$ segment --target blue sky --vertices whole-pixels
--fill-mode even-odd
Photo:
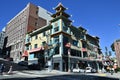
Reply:
[[[120,26],[117,24],[120,24],[120,0],[0,0],[0,32],[4,26],[5,27],[7,22],[19,12],[26,6],[28,2],[30,2],[36,5],[38,5],[44,8],[53,13],[56,12],[52,9],[57,6],[56,5],[60,2],[66,7],[69,9],[66,12],[71,15],[72,15],[71,20],[74,20],[73,25],[75,26],[79,26],[81,25],[88,30],[88,33],[94,36],[98,36],[100,39],[100,44],[103,54],[105,51],[105,46],[107,46],[110,51],[110,46],[114,41],[115,40],[120,38]]]

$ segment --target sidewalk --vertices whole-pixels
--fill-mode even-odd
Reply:
[[[50,72],[49,72],[46,70],[39,71],[35,70],[31,70],[33,71],[16,71],[16,74],[27,75],[28,75],[32,74],[30,75],[41,76],[39,75],[44,76],[49,76],[58,75],[71,74],[75,74],[71,72],[63,72],[55,70],[53,70]],[[116,78],[120,78],[120,72],[116,73],[112,73],[114,74],[112,76],[111,73],[87,73],[84,75],[91,75],[98,76],[107,77]],[[85,73],[80,73],[83,74]]]
[[[120,79],[120,72],[116,73],[112,73],[114,74],[112,76],[111,73],[107,73],[105,74],[109,77],[118,78]]]
[[[57,70],[53,70],[50,72],[47,71],[49,70],[43,70],[41,71],[37,70],[39,71],[35,70],[31,70],[29,71],[25,70],[23,71],[16,71],[12,72],[15,73],[17,75],[22,75],[29,76],[27,75],[31,76],[30,75],[33,77],[41,77],[50,76],[61,75],[70,74],[72,73],[58,71]]]
[[[120,79],[120,72],[116,73],[112,73],[114,74],[112,76],[111,73],[87,73],[87,75],[92,75],[105,77],[118,78]]]

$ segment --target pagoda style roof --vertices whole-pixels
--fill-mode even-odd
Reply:
[[[67,18],[69,18],[71,16],[64,12],[56,12],[56,13],[51,16],[55,18],[57,17],[55,16],[59,16],[62,15],[66,17]]]
[[[61,4],[63,3],[59,3],[55,9],[55,10],[59,11],[59,10],[63,11],[67,9]]]
[[[64,16],[61,15],[49,21],[52,22],[53,22],[59,19],[63,19],[67,21],[72,22],[72,21],[68,19]]]
[[[69,18],[71,16],[65,12],[66,9],[60,2],[55,9],[56,11],[56,13],[52,14],[54,15],[50,15],[54,18],[57,18],[59,16],[63,16],[67,18]]]
[[[99,37],[95,36],[91,36],[90,34],[86,34],[87,37],[94,39],[99,41]]]

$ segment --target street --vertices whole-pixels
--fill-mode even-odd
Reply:
[[[24,76],[15,76],[17,77],[11,76],[12,77],[8,76],[10,77],[6,76],[3,76],[2,79],[5,80],[29,80],[27,79],[32,80],[120,80],[115,78],[99,77],[97,76],[83,75],[65,75],[55,76],[41,77],[31,77],[31,75],[29,76],[24,77],[26,76],[22,77]],[[1,78],[1,77],[0,76],[0,78]]]
[[[107,76],[100,74],[98,76],[98,73],[94,74],[90,73],[85,74],[83,73],[72,73],[64,72],[54,71],[50,72],[44,71],[14,71],[14,73],[10,75],[5,74],[1,75],[0,74],[0,79],[3,80],[120,80],[120,78],[109,77],[106,75]]]

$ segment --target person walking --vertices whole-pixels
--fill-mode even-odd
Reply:
[[[12,74],[13,67],[11,65],[8,72],[8,74]]]
[[[3,75],[4,69],[5,67],[3,63],[2,63],[0,67],[0,74]]]

